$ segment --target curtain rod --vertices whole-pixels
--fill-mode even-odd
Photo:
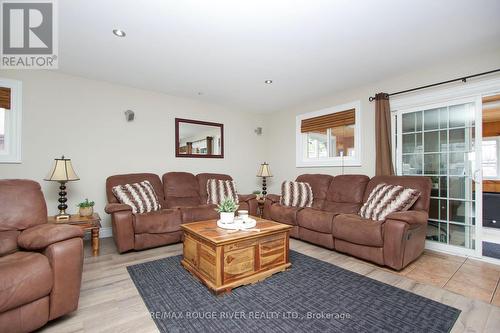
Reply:
[[[389,94],[388,95],[388,96],[392,96],[396,95],[415,91],[432,87],[450,83],[454,82],[461,81],[465,83],[468,79],[480,76],[491,74],[496,72],[500,72],[500,69],[496,69],[489,71],[485,72],[467,76],[462,77],[450,80],[432,84],[418,87],[393,93]],[[376,99],[374,97],[369,97],[369,101],[371,102]]]

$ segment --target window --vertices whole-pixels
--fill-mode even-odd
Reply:
[[[2,79],[0,77],[0,163],[21,163],[21,83],[17,81]]]
[[[296,167],[335,166],[361,166],[360,151],[360,102],[358,101],[305,114],[296,117]]]
[[[482,165],[483,177],[488,179],[495,179],[500,178],[500,167],[499,163],[498,158],[500,154],[500,137],[489,137],[483,138],[482,145]]]

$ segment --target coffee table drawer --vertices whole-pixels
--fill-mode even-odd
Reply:
[[[224,282],[234,280],[253,273],[255,268],[255,246],[228,252],[224,254],[224,260],[223,264],[224,268],[223,272],[224,274]]]
[[[260,267],[261,269],[280,264],[284,263],[286,260],[286,240],[283,236],[283,238],[279,238],[269,241],[260,243]]]
[[[205,275],[213,282],[215,282],[216,272],[216,257],[214,252],[208,247],[204,245],[199,245],[199,265],[198,270]]]

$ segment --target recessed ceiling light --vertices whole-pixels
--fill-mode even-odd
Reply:
[[[267,84],[271,84],[274,82],[271,80],[265,80],[264,82]]]
[[[118,37],[125,37],[126,35],[126,34],[123,30],[119,29],[113,29],[113,34]]]

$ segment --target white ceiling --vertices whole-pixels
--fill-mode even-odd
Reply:
[[[59,3],[59,48],[60,70],[64,72],[221,104],[240,110],[263,112],[275,111],[350,87],[369,83],[450,58],[497,49],[500,45],[500,0],[416,0],[412,1],[390,0],[365,1],[359,0],[306,0],[302,1],[284,0],[177,0],[173,1],[101,0],[63,0]],[[113,28],[122,28],[127,34],[126,38],[117,38],[112,33]],[[273,85],[264,84],[265,79],[273,79]]]

